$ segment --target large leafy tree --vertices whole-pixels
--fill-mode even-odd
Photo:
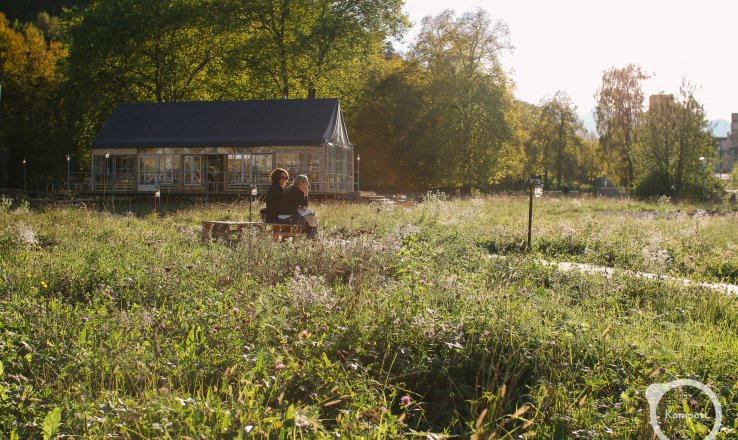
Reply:
[[[703,108],[694,95],[694,87],[684,81],[677,99],[665,99],[655,100],[643,118],[643,122],[639,128],[639,139],[636,152],[639,166],[637,174],[639,194],[644,196],[675,193],[685,196],[700,197],[703,184],[709,189],[717,184],[709,171],[709,164],[713,162],[715,153],[712,139]],[[663,98],[671,98],[670,94]]]
[[[637,123],[643,111],[644,95],[641,88],[640,82],[650,77],[636,64],[630,64],[622,68],[612,68],[604,72],[601,85],[594,96],[597,102],[595,117],[598,132],[605,157],[607,172],[614,175],[612,179],[624,186],[629,186],[634,182],[635,166],[633,158],[633,148],[637,140]]]
[[[227,56],[239,40],[235,32],[228,32],[231,16],[228,4],[217,0],[99,0],[86,9],[74,11],[68,19],[68,41],[70,52],[67,66],[69,77],[67,85],[69,95],[74,97],[79,143],[83,147],[88,144],[117,103],[143,101],[160,102],[209,99],[219,90],[214,85],[226,74],[224,64]]]
[[[581,133],[582,143],[576,154],[576,159],[578,175],[577,180],[581,183],[592,185],[597,176],[601,175],[603,171],[602,151],[598,139],[594,134],[585,131]]]
[[[577,151],[583,144],[581,134],[584,130],[583,124],[575,112],[577,108],[566,93],[559,90],[554,96],[543,101],[538,112],[538,119],[533,130],[534,150],[537,168],[543,171],[544,185],[549,186],[549,177],[552,173],[556,180],[555,187],[561,187],[562,181],[572,183],[576,177]]]
[[[438,187],[472,187],[483,188],[502,181],[508,176],[519,174],[524,166],[523,144],[514,136],[514,127],[510,117],[513,111],[512,86],[499,62],[501,52],[510,48],[508,27],[501,21],[493,21],[485,10],[479,9],[457,16],[451,11],[445,11],[434,17],[425,17],[421,30],[411,53],[411,59],[419,63],[426,85],[429,114],[434,121],[430,140],[436,161],[430,168]]]
[[[59,174],[59,167],[63,161],[69,135],[65,117],[66,102],[60,94],[60,84],[63,78],[57,66],[66,53],[60,42],[47,40],[38,28],[30,24],[23,25],[16,29],[12,28],[4,15],[0,12],[0,85],[2,89],[2,97],[0,101],[0,148],[6,148],[9,153],[8,174],[0,182],[18,186],[22,185],[22,159],[26,157],[29,177],[29,188],[45,189],[51,176]]]
[[[406,191],[442,188],[453,189],[488,188],[493,185],[514,181],[521,177],[527,161],[523,143],[527,133],[526,106],[512,100],[511,83],[498,62],[500,52],[510,47],[507,28],[502,22],[494,22],[485,11],[478,10],[458,16],[449,11],[424,19],[421,31],[406,60],[395,54],[388,54],[383,63],[384,68],[371,81],[368,94],[371,98],[361,102],[354,133],[362,156],[362,180],[376,188]]]
[[[352,135],[352,141],[356,143],[356,149],[361,155],[360,179],[362,188],[370,188],[382,191],[411,191],[427,188],[432,185],[432,179],[427,171],[435,161],[436,150],[428,143],[433,127],[433,120],[428,115],[427,97],[424,84],[420,78],[420,70],[417,63],[408,62],[395,53],[388,53],[378,69],[370,78],[367,93],[356,107],[355,117],[348,120]]]
[[[408,25],[407,19],[403,13],[401,0],[256,0],[243,3],[243,11],[254,31],[242,49],[242,58],[253,75],[253,82],[262,86],[269,96],[293,97],[339,96],[348,91],[357,92],[357,82],[367,77],[364,71],[376,63],[388,37],[400,37]]]
[[[193,100],[332,96],[356,96],[369,75],[364,70],[376,62],[387,37],[400,35],[407,23],[401,9],[401,0],[193,0],[96,0],[85,10],[77,10],[68,17],[68,39],[70,47],[68,93],[75,98],[78,143],[84,150],[116,104],[122,102],[152,101],[157,102]]]

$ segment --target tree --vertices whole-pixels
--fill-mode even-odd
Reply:
[[[67,18],[68,38],[70,53],[66,67],[68,72],[67,93],[73,98],[76,120],[76,129],[80,146],[84,150],[117,104],[121,102],[162,102],[210,99],[218,88],[212,86],[226,75],[224,64],[226,57],[238,42],[237,31],[229,31],[232,10],[227,3],[216,0],[183,0],[175,2],[164,0],[100,0],[83,10],[73,10]]]
[[[361,180],[363,188],[371,188],[381,191],[412,191],[430,187],[433,183],[428,171],[435,162],[435,151],[429,142],[433,122],[428,116],[427,96],[425,86],[420,77],[420,68],[417,63],[409,62],[398,55],[392,53],[387,55],[370,79],[366,96],[358,103],[354,118],[349,119],[353,142],[357,144],[357,152],[361,154]]]
[[[61,23],[58,17],[50,15],[44,11],[45,12],[39,12],[37,16],[34,24],[41,32],[45,37],[48,40],[62,41],[63,32]]]
[[[710,171],[710,165],[714,160],[715,152],[712,146],[712,139],[702,106],[694,97],[694,87],[684,80],[677,100],[665,99],[656,102],[649,109],[639,130],[639,141],[637,145],[637,156],[640,167],[637,174],[638,180],[637,190],[639,195],[645,196],[671,194],[670,189],[673,185],[677,193],[683,196],[701,197],[703,184],[709,190],[715,186],[716,182]],[[707,158],[707,162],[704,166],[701,158]]]
[[[10,154],[9,183],[18,186],[22,185],[22,159],[27,158],[28,173],[31,178],[29,187],[33,188],[37,178],[58,174],[64,156],[69,133],[66,123],[66,102],[60,94],[60,85],[63,77],[58,66],[66,53],[60,42],[54,41],[47,42],[38,28],[30,24],[21,25],[18,29],[11,28],[8,20],[0,12],[0,84],[2,88],[2,99],[0,103],[0,148],[7,148]]]
[[[577,151],[576,158],[577,168],[579,172],[578,179],[581,183],[585,183],[589,185],[593,184],[594,180],[603,172],[602,165],[602,153],[598,139],[593,133],[581,133],[582,143],[580,147]]]
[[[649,78],[637,64],[630,64],[623,68],[612,68],[604,72],[601,85],[594,96],[597,102],[595,117],[601,145],[603,149],[608,174],[614,174],[617,182],[625,186],[630,186],[634,179],[635,168],[633,158],[633,147],[637,140],[636,132],[637,122],[643,111],[644,96],[639,82]]]
[[[536,127],[538,123],[540,115],[540,107],[534,104],[521,101],[515,101],[514,110],[515,134],[516,138],[521,140],[524,150],[525,160],[524,169],[527,170],[529,175],[540,172],[539,161],[540,158],[538,152],[539,145],[536,138]]]
[[[72,11],[67,17],[67,36],[70,46],[67,91],[73,99],[79,146],[85,150],[113,109],[120,102],[158,102],[295,97],[316,97],[320,91],[329,96],[355,96],[364,85],[368,74],[362,70],[376,62],[387,36],[400,34],[406,25],[400,0],[192,0],[97,0],[88,9]]]
[[[537,147],[534,153],[537,159],[537,166],[543,170],[544,180],[544,185],[548,185],[550,169],[555,175],[557,189],[561,187],[562,180],[572,182],[574,178],[576,163],[576,152],[582,144],[580,133],[584,130],[583,124],[576,113],[576,107],[566,93],[559,90],[554,96],[542,102],[540,107],[539,114],[533,133],[534,143]]]
[[[729,179],[730,189],[737,190],[738,190],[738,167],[734,166],[729,176]]]
[[[381,52],[387,38],[400,36],[408,26],[407,17],[402,13],[402,0],[258,0],[243,3],[244,15],[250,18],[254,31],[242,49],[242,56],[255,78],[271,95],[287,98],[301,96],[314,99],[321,91],[323,96],[335,96],[339,90],[345,89],[344,82],[353,83],[366,77],[362,70],[375,63],[376,58]]]
[[[423,20],[423,27],[407,59],[389,53],[383,62],[384,67],[370,82],[368,98],[360,103],[354,133],[362,158],[362,181],[377,188],[407,191],[430,189],[486,189],[492,185],[521,178],[526,164],[526,156],[523,144],[524,123],[512,98],[511,85],[499,63],[499,52],[509,47],[506,26],[501,22],[493,22],[485,11],[477,10],[457,17],[450,10]]]
[[[510,48],[508,27],[501,21],[493,22],[485,10],[478,9],[473,12],[468,12],[457,18],[452,11],[445,11],[434,17],[424,17],[421,30],[409,58],[418,63],[426,86],[427,94],[428,117],[432,118],[432,153],[436,161],[429,168],[438,186],[484,188],[504,180],[506,176],[519,174],[525,162],[522,142],[514,137],[513,126],[509,117],[513,110],[511,84],[499,62],[500,52]]]

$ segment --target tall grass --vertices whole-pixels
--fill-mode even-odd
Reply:
[[[609,277],[556,270],[540,259],[580,261],[701,279],[733,281],[736,246],[735,218],[728,214],[708,216],[694,210],[626,202],[569,199],[536,201],[533,254],[522,252],[528,211],[525,199],[499,197],[449,201],[433,198],[413,207],[327,203],[316,206],[322,222],[319,240],[276,243],[256,233],[236,245],[199,242],[200,220],[246,218],[244,205],[220,205],[149,217],[120,216],[79,209],[1,210],[0,219],[0,437],[24,438],[64,436],[131,438],[380,438],[460,436],[466,438],[634,438],[650,435],[644,391],[649,384],[687,377],[707,383],[724,402],[723,438],[735,437],[738,383],[738,304],[733,296],[699,287],[641,279],[624,274]],[[691,435],[703,432],[696,424]]]

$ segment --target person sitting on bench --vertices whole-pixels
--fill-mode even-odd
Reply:
[[[293,184],[286,188],[284,194],[278,208],[277,217],[277,222],[287,224],[297,224],[302,225],[303,229],[309,238],[313,238],[317,232],[317,218],[310,220],[306,219],[306,214],[315,218],[315,214],[308,210],[309,181],[307,175],[299,175],[294,178]],[[315,224],[311,226],[308,221],[312,222]]]
[[[276,168],[270,173],[269,177],[272,183],[265,196],[266,207],[260,210],[260,214],[263,222],[268,223],[277,223],[277,212],[285,191],[285,187],[289,179],[289,173],[284,169],[280,168]]]

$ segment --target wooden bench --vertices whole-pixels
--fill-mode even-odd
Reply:
[[[221,239],[230,242],[235,242],[241,240],[245,230],[252,229],[257,229],[270,234],[273,240],[278,241],[286,238],[299,236],[303,232],[302,225],[280,224],[257,222],[219,221],[202,221],[202,242],[208,242]]]

